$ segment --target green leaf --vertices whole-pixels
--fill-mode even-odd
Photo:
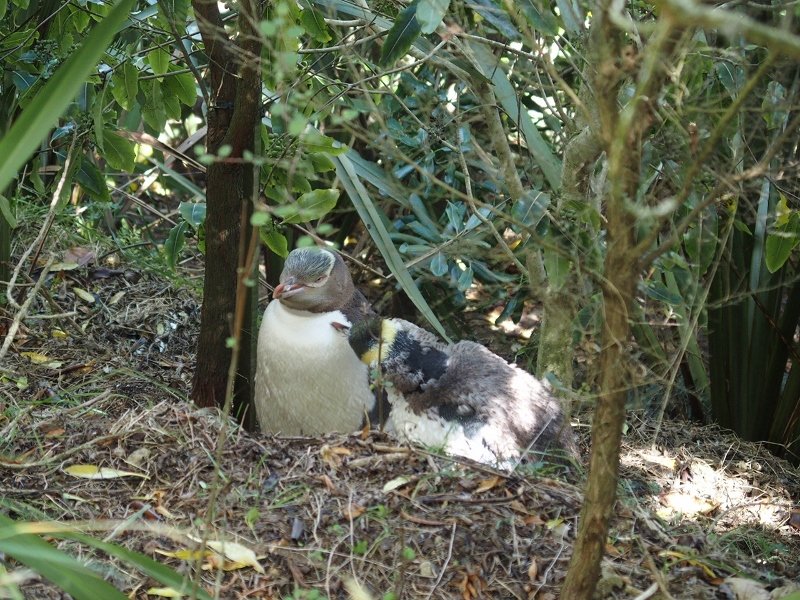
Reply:
[[[84,190],[97,199],[103,201],[110,201],[111,198],[103,175],[97,167],[84,156],[80,161],[80,166],[75,174],[75,178]]]
[[[314,130],[309,130],[303,135],[302,140],[303,147],[307,152],[312,153],[324,152],[333,156],[337,156],[346,153],[349,149],[347,146],[328,136],[322,134]]]
[[[547,275],[548,283],[551,290],[558,291],[563,287],[567,280],[571,265],[571,261],[555,250],[550,248],[545,248],[543,252],[543,259]]]
[[[421,29],[416,17],[417,1],[413,2],[399,14],[395,23],[389,31],[382,48],[379,61],[379,65],[386,67],[393,65],[396,61],[405,55],[420,35]]]
[[[101,21],[87,36],[82,44],[57,70],[26,107],[13,125],[0,141],[0,185],[0,189],[5,189],[41,142],[60,116],[71,103],[77,92],[84,84],[86,78],[95,68],[97,62],[103,55],[111,40],[133,7],[135,0],[122,0],[111,9],[108,16]]]
[[[450,0],[419,0],[416,12],[416,17],[422,33],[427,34],[433,33],[441,22],[450,4]]]
[[[319,11],[312,9],[303,9],[300,14],[300,21],[307,33],[316,41],[324,44],[333,39],[332,32]]]
[[[783,226],[774,228],[768,235],[766,241],[765,263],[770,273],[774,273],[780,269],[788,259],[792,252],[800,243],[800,213],[794,213],[789,221]]]
[[[369,163],[353,153],[356,163],[350,161],[349,154],[334,158],[337,165],[337,175],[342,182],[350,199],[390,270],[404,291],[420,312],[446,341],[451,342],[444,328],[420,292],[393,243],[387,228],[382,219],[385,218],[372,200],[364,185],[360,180],[355,165],[360,164],[359,173],[363,173],[369,181],[374,172]]]
[[[185,245],[186,235],[186,231],[188,227],[188,223],[183,221],[171,229],[167,239],[164,244],[164,249],[168,266],[174,271],[181,251]]]
[[[206,216],[206,204],[202,202],[181,202],[179,205],[179,212],[184,220],[190,224],[195,231],[204,223]]]
[[[288,242],[285,236],[275,229],[269,231],[261,230],[261,240],[271,251],[282,258],[286,258],[288,255]]]
[[[11,209],[10,203],[6,197],[0,194],[0,218],[4,218],[8,224],[11,229],[17,228],[17,222]]]
[[[1,19],[5,16],[7,9],[7,0],[0,0],[0,19]]]
[[[55,548],[38,536],[20,532],[21,525],[4,515],[0,514],[0,552],[12,557],[50,581],[77,600],[126,600],[127,596],[121,593],[90,569],[69,555]]]
[[[104,135],[105,142],[102,155],[112,168],[121,171],[128,172],[132,172],[134,168],[136,155],[134,143],[129,140],[120,136],[115,131],[105,128]]]
[[[340,193],[338,189],[317,189],[303,194],[297,199],[296,203],[278,208],[274,212],[283,218],[286,223],[300,223],[318,219],[326,214],[335,207]]]
[[[159,132],[163,129],[166,122],[166,110],[164,105],[162,92],[161,83],[156,80],[147,81],[142,90],[145,95],[145,104],[142,110],[142,116],[147,125],[157,132]]]
[[[438,252],[432,259],[429,267],[432,274],[437,277],[442,277],[447,274],[448,270],[448,265],[447,260],[445,256],[442,252]]]
[[[329,172],[336,169],[335,165],[329,156],[325,153],[316,152],[308,155],[315,173]]]
[[[116,69],[112,78],[112,94],[121,107],[126,110],[130,110],[135,102],[138,91],[138,70],[130,61],[126,61],[120,67]]]
[[[147,61],[150,65],[154,74],[160,76],[166,74],[169,66],[169,55],[164,49],[158,48],[147,53]]]
[[[170,74],[165,79],[165,84],[181,103],[187,106],[193,106],[197,98],[197,88],[194,76],[190,73],[181,73],[177,74]]]
[[[466,270],[462,271],[462,272],[458,279],[457,284],[457,289],[462,292],[464,292],[470,288],[473,282],[473,270],[470,265]]]

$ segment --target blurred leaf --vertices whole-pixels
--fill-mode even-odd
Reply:
[[[309,154],[309,157],[315,173],[321,173],[335,170],[335,165],[329,156],[324,153],[317,152]]]
[[[5,219],[11,229],[17,228],[17,222],[11,209],[10,203],[6,197],[0,194],[0,218]]]
[[[539,3],[532,0],[519,0],[517,5],[525,15],[535,30],[539,33],[551,36],[557,36],[559,25],[557,20],[551,11],[549,2]]]
[[[448,270],[448,265],[447,260],[444,254],[439,252],[435,254],[430,263],[430,269],[432,274],[437,277],[441,277],[447,274]]]
[[[323,152],[335,156],[346,153],[349,149],[347,146],[328,136],[322,134],[315,130],[309,130],[303,133],[302,140],[303,148],[310,153]]]
[[[55,548],[38,536],[32,534],[18,533],[19,527],[13,520],[0,513],[0,551],[28,567],[57,586],[76,600],[127,600],[127,597],[105,581],[96,573],[67,554]]]
[[[300,21],[307,33],[316,41],[324,44],[332,40],[333,38],[330,28],[325,22],[323,15],[318,11],[312,8],[301,10],[300,17]]]
[[[79,48],[62,64],[30,103],[24,109],[17,120],[0,140],[0,157],[5,157],[0,162],[0,190],[4,190],[16,175],[18,171],[45,137],[49,130],[72,101],[78,90],[84,85],[85,79],[93,70],[98,60],[102,57],[112,38],[134,5],[134,0],[120,0],[109,13],[87,36]]]
[[[185,245],[186,237],[186,230],[189,226],[187,221],[182,221],[171,229],[167,238],[164,243],[164,250],[168,265],[173,271],[176,267],[181,251]]]
[[[551,289],[557,291],[561,289],[567,281],[571,265],[571,261],[555,250],[550,248],[543,249],[543,258],[547,276],[548,284]]]
[[[134,168],[136,155],[134,144],[129,140],[120,136],[112,130],[106,129],[104,133],[104,137],[105,141],[102,154],[104,158],[112,168],[128,173],[132,173]]]
[[[390,29],[382,47],[379,62],[379,66],[388,67],[407,54],[408,51],[420,35],[421,31],[420,25],[416,17],[416,13],[418,0],[416,0],[399,13],[394,25]]]
[[[646,294],[650,297],[656,300],[672,305],[681,305],[685,304],[684,299],[678,294],[672,293],[662,282],[652,279],[643,282],[643,287]]]
[[[300,223],[315,220],[321,218],[333,209],[336,205],[340,192],[336,189],[318,189],[301,195],[295,203],[286,206],[282,206],[275,209],[275,213],[282,217],[286,223]]]
[[[179,205],[179,212],[184,220],[190,224],[195,230],[205,222],[206,214],[206,204],[203,202],[181,202]]]
[[[106,185],[104,176],[96,166],[85,156],[80,159],[80,165],[75,174],[75,178],[83,188],[99,201],[110,201],[111,199],[109,191]]]
[[[441,22],[450,4],[450,0],[419,0],[416,12],[416,17],[422,33],[427,34],[433,33]]]
[[[523,224],[531,228],[535,228],[544,216],[550,204],[550,195],[536,190],[527,190],[524,196],[515,201],[512,206],[511,215],[514,220]]]
[[[461,274],[458,279],[457,284],[457,289],[462,292],[468,290],[471,286],[473,282],[473,271],[471,266],[468,266]]]

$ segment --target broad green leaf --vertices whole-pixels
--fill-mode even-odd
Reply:
[[[420,35],[421,29],[416,17],[417,6],[418,2],[414,1],[398,15],[395,23],[390,29],[382,47],[379,62],[380,65],[386,67],[393,65],[396,61],[405,55]]]
[[[202,202],[181,202],[179,205],[179,211],[184,220],[190,224],[194,230],[204,223],[206,216],[206,204]]]
[[[462,292],[468,290],[471,286],[473,282],[473,270],[471,266],[470,266],[462,272],[457,281],[457,289]]]
[[[765,262],[770,273],[774,273],[780,269],[788,259],[792,252],[800,243],[800,213],[794,213],[791,218],[784,226],[775,228],[768,233],[766,241]]]
[[[312,8],[301,10],[300,17],[300,21],[307,33],[316,41],[324,44],[333,39],[331,31],[320,12]]]
[[[555,250],[550,248],[545,248],[543,252],[543,258],[549,287],[555,291],[560,290],[566,282],[570,271],[571,261]]]
[[[285,236],[277,230],[274,229],[269,231],[261,230],[260,236],[263,243],[273,252],[282,258],[286,258],[288,255],[288,242]]]
[[[126,600],[127,597],[105,581],[96,573],[69,555],[55,548],[36,535],[19,532],[18,524],[6,516],[0,513],[0,551],[28,567],[50,581],[77,600]]]
[[[156,80],[151,80],[143,83],[142,91],[145,95],[145,103],[142,109],[142,116],[146,123],[155,131],[160,132],[163,128],[166,122],[166,110],[164,106],[161,83]]]
[[[155,75],[162,75],[166,74],[169,66],[169,55],[164,49],[158,48],[147,53],[147,61],[150,65]]]
[[[0,157],[4,157],[0,164],[0,189],[5,189],[54,125],[60,116],[70,104],[87,77],[93,70],[116,32],[133,7],[135,0],[120,0],[111,10],[109,14],[89,33],[82,44],[56,71],[21,114],[6,134],[0,140]]]
[[[168,266],[174,270],[176,266],[181,251],[185,244],[186,236],[185,236],[188,225],[186,221],[183,221],[171,229],[167,239],[164,244],[164,249]]]
[[[129,61],[125,61],[116,69],[112,78],[112,94],[117,102],[126,110],[130,110],[135,102],[138,91],[138,69]]]
[[[255,227],[262,227],[272,222],[271,218],[268,212],[264,211],[257,210],[253,212],[250,218],[250,224]]]
[[[165,85],[169,88],[174,96],[183,104],[187,106],[193,106],[197,98],[197,88],[194,76],[190,73],[178,73],[176,74],[168,74],[164,81]]]
[[[1,19],[5,16],[7,9],[7,0],[0,0],[0,19]]]
[[[121,171],[131,173],[134,169],[136,154],[134,144],[129,140],[120,136],[112,130],[106,129],[104,133],[105,142],[102,154],[105,159],[112,168]]]
[[[419,0],[416,12],[416,17],[422,33],[427,34],[433,33],[441,22],[450,4],[450,0]]]
[[[6,197],[0,194],[0,218],[4,218],[8,224],[11,229],[16,228],[17,222],[11,209],[10,203]]]
[[[110,201],[111,197],[103,175],[95,165],[87,158],[87,157],[83,157],[80,161],[80,166],[75,174],[75,178],[82,187],[96,199],[104,201]]]
[[[318,219],[326,214],[335,207],[340,193],[338,189],[318,189],[302,194],[293,204],[277,208],[275,212],[280,216],[288,223],[300,223]]]
[[[319,152],[308,154],[315,173],[329,172],[336,169],[335,165],[329,156],[325,153]]]
[[[347,152],[350,149],[345,145],[330,137],[322,134],[314,130],[308,130],[302,137],[303,148],[310,153],[324,152],[333,156],[337,156]]]
[[[442,277],[447,274],[448,270],[448,265],[447,260],[445,256],[442,252],[437,252],[433,257],[430,263],[430,270],[432,274],[436,277]]]

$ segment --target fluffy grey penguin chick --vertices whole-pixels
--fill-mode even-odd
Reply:
[[[399,437],[414,443],[441,448],[447,453],[467,457],[483,463],[509,468],[528,451],[551,455],[557,460],[577,454],[570,425],[564,414],[560,401],[550,393],[544,384],[523,370],[507,362],[480,344],[469,341],[446,344],[429,332],[405,320],[369,317],[349,330],[349,344],[364,363],[374,366],[379,365],[391,408],[386,428]]]
[[[333,431],[350,432],[359,428],[370,411],[375,423],[375,398],[370,388],[367,366],[355,357],[345,338],[330,325],[334,322],[352,326],[375,314],[366,299],[355,287],[346,264],[338,253],[320,248],[300,248],[292,251],[287,258],[272,300],[265,310],[258,338],[255,402],[257,419],[263,432],[291,435],[316,435]]]

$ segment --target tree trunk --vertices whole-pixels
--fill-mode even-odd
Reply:
[[[237,304],[236,292],[240,277],[252,278],[253,272],[243,273],[244,265],[252,262],[244,256],[252,230],[249,224],[258,183],[253,165],[244,160],[245,151],[254,153],[260,121],[260,37],[253,27],[260,21],[255,2],[247,0],[240,3],[238,44],[231,40],[223,28],[216,0],[194,0],[193,4],[209,62],[211,105],[208,109],[207,151],[216,155],[222,146],[229,146],[230,152],[226,158],[219,158],[207,169],[206,269],[196,366],[191,397],[198,406],[211,407],[225,405],[232,352],[227,342],[230,337],[238,340],[239,356],[231,410],[248,430],[257,428],[252,403],[252,384],[255,368],[255,323],[257,286],[238,286],[245,297],[239,299],[245,317],[240,331],[235,331],[234,320]]]

